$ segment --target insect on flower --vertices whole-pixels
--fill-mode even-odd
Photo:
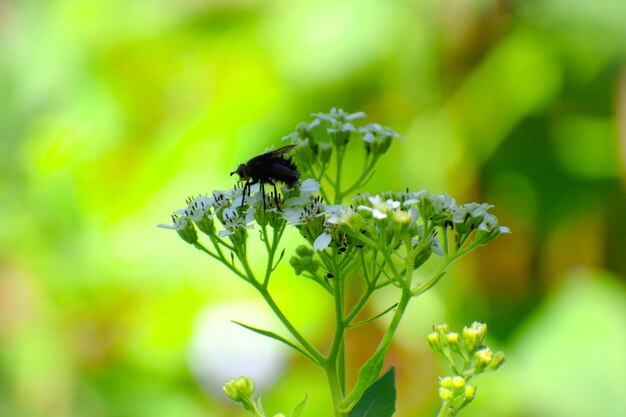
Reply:
[[[242,206],[246,195],[246,190],[250,195],[250,186],[257,183],[261,184],[261,189],[264,207],[266,209],[264,185],[271,184],[274,189],[274,200],[278,208],[278,195],[276,186],[276,182],[282,182],[289,186],[294,186],[299,179],[299,173],[295,164],[290,158],[283,158],[284,154],[290,152],[296,145],[289,145],[257,156],[242,164],[234,171],[230,173],[231,176],[236,173],[241,179],[246,181],[244,186],[242,198]]]

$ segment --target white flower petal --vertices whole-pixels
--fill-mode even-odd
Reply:
[[[387,214],[384,213],[376,209],[375,208],[372,212],[373,217],[374,217],[378,219],[383,219],[387,218]]]
[[[323,250],[328,247],[332,239],[331,235],[327,233],[323,232],[325,233],[320,234],[315,240],[313,244],[313,248],[315,251],[319,251]]]
[[[392,209],[396,209],[396,208],[400,207],[400,203],[396,201],[389,199],[385,202],[385,203],[391,207]]]
[[[311,178],[308,178],[302,182],[300,186],[300,190],[303,192],[315,192],[319,191],[320,187],[320,184],[315,180]]]
[[[300,225],[301,223],[301,217],[303,210],[300,208],[290,208],[286,209],[282,212],[282,217],[286,220],[287,220],[289,224],[294,225]]]
[[[346,120],[350,121],[355,119],[362,118],[366,116],[364,112],[360,111],[346,116]]]
[[[238,215],[236,207],[232,206],[231,207],[225,208],[223,212],[223,216],[224,218],[229,217],[234,217]]]

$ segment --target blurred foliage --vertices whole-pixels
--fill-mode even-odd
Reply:
[[[198,339],[200,310],[251,298],[252,293],[212,260],[185,248],[179,239],[154,227],[190,195],[231,186],[230,171],[242,161],[274,145],[311,113],[335,106],[368,113],[368,121],[389,125],[406,137],[394,146],[367,189],[373,192],[408,188],[451,193],[459,202],[486,201],[496,205],[495,214],[514,232],[458,264],[437,290],[417,302],[408,313],[389,361],[398,371],[398,416],[435,415],[438,363],[424,342],[431,324],[445,321],[457,327],[474,320],[489,323],[493,343],[507,352],[509,364],[483,386],[470,410],[475,415],[520,416],[624,415],[626,335],[623,328],[626,231],[625,159],[626,145],[626,1],[532,0],[269,1],[251,0],[114,1],[0,1],[0,216],[5,220],[0,232],[0,415],[20,417],[121,416],[239,416],[219,387],[227,378],[204,385],[192,377],[203,363],[188,359],[191,344]],[[322,416],[329,400],[322,374],[290,355],[261,389],[267,409],[287,411],[309,393],[306,416]],[[273,290],[300,327],[323,346],[333,326],[328,301],[282,265]],[[374,325],[352,332],[348,355],[360,358],[373,349],[381,331]],[[249,367],[265,358],[250,352]]]

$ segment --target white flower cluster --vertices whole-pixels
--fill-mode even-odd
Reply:
[[[259,184],[251,185],[249,195],[243,196],[243,188],[237,187],[227,190],[215,190],[211,196],[201,195],[195,198],[188,198],[186,207],[175,211],[172,216],[172,225],[160,224],[156,227],[176,230],[180,232],[192,226],[191,222],[195,223],[201,230],[210,233],[212,232],[215,216],[222,223],[223,229],[218,231],[218,236],[222,237],[231,235],[240,230],[250,229],[254,227],[249,224],[254,218],[255,207],[262,197],[260,192]],[[243,211],[244,205],[249,207]]]

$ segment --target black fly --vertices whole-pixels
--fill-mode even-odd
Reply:
[[[247,162],[239,165],[237,169],[229,174],[232,175],[236,173],[241,179],[246,181],[243,189],[242,206],[246,195],[246,190],[250,194],[250,186],[259,182],[261,186],[264,208],[266,208],[265,197],[264,184],[271,184],[274,189],[274,199],[278,208],[278,204],[276,182],[282,182],[289,186],[294,186],[299,178],[299,173],[295,164],[290,158],[284,158],[283,155],[293,149],[296,145],[288,145],[252,158]]]

